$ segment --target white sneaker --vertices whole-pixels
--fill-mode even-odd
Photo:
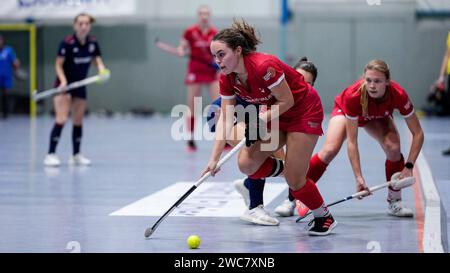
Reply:
[[[295,211],[296,204],[295,200],[291,201],[289,199],[285,199],[280,205],[275,208],[275,213],[283,217],[289,217],[294,215],[294,209]]]
[[[240,218],[241,220],[249,222],[260,225],[264,225],[273,226],[279,225],[279,220],[274,217],[273,217],[265,210],[263,205],[259,205],[259,206],[250,210],[248,208],[245,212]]]
[[[236,190],[236,191],[240,193],[244,200],[245,206],[248,208],[250,204],[250,196],[249,191],[245,185],[244,184],[245,178],[243,179],[238,179],[233,182],[234,187]]]
[[[91,160],[87,158],[80,154],[75,154],[77,155],[73,155],[69,160],[69,164],[74,165],[82,165],[86,166],[91,164]]]
[[[389,202],[388,210],[388,214],[393,216],[400,217],[413,217],[414,215],[412,210],[403,206],[401,200],[395,200]]]
[[[45,157],[43,162],[45,166],[52,167],[57,167],[61,165],[61,162],[59,158],[56,154],[52,153],[53,154],[47,154]]]

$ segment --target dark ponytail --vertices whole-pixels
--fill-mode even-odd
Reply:
[[[318,74],[318,71],[316,67],[313,62],[308,61],[307,57],[305,56],[304,56],[294,65],[294,69],[301,69],[312,74],[313,78],[313,83],[315,82]]]
[[[255,28],[253,27],[243,20],[237,21],[239,20],[234,19],[231,27],[222,30],[213,37],[213,41],[221,41],[225,43],[229,47],[234,50],[240,46],[242,49],[243,55],[247,55],[248,53],[256,51],[257,45],[261,43],[257,36],[255,32]]]

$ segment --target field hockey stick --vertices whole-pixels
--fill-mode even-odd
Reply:
[[[399,190],[403,188],[409,187],[415,183],[415,181],[414,177],[410,177],[404,178],[399,180],[397,179],[400,174],[400,172],[396,172],[392,177],[391,181],[384,183],[378,185],[371,188],[369,188],[369,192],[373,192],[377,191],[383,188],[390,186],[395,190]],[[364,190],[342,199],[331,203],[326,206],[330,207],[343,202],[356,198],[366,195],[368,192],[367,190]],[[298,217],[296,221],[297,223],[308,216],[313,212],[309,211],[306,215]]]
[[[145,237],[148,238],[150,237],[162,221],[177,207],[195,190],[209,177],[211,176],[211,172],[209,171],[202,176],[190,189],[171,206],[170,209],[165,212],[152,227],[147,228],[145,231]],[[246,141],[247,140],[243,139],[228,153],[218,162],[216,169],[218,169],[226,162],[235,154],[245,145]]]
[[[217,70],[219,69],[218,65],[214,62],[210,62],[200,58],[190,55],[188,55],[180,56],[177,48],[160,40],[158,39],[160,38],[155,38],[154,43],[155,41],[155,46],[162,50],[166,52],[174,55],[178,57],[185,57],[199,62],[205,65],[207,65]]]
[[[37,90],[33,91],[32,97],[34,101],[37,101],[50,96],[56,94],[68,91],[88,85],[94,83],[102,83],[107,81],[110,77],[110,71],[106,69],[106,72],[103,72],[97,75],[86,78],[82,80],[71,83],[63,87],[60,87],[54,88],[40,92],[37,92]]]

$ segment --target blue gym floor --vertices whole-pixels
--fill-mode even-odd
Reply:
[[[238,218],[244,210],[243,203],[232,189],[232,181],[241,177],[234,158],[225,165],[217,176],[201,185],[196,191],[204,193],[186,199],[186,204],[205,203],[198,211],[212,205],[209,216],[202,216],[183,206],[162,222],[150,239],[144,239],[144,230],[155,223],[159,217],[147,212],[141,201],[152,195],[155,201],[159,195],[155,193],[180,182],[194,183],[207,163],[212,141],[199,141],[199,151],[193,154],[185,153],[185,141],[174,141],[171,137],[171,127],[174,119],[162,116],[143,118],[129,116],[101,117],[90,115],[85,121],[82,152],[94,162],[91,167],[71,167],[67,163],[71,150],[71,123],[66,124],[57,151],[64,164],[58,168],[45,168],[42,163],[48,147],[48,139],[53,120],[49,117],[39,117],[33,122],[28,118],[19,116],[0,121],[0,252],[68,252],[72,251],[91,252],[231,252],[235,253],[296,252],[420,252],[421,217],[398,219],[387,214],[386,190],[382,190],[363,200],[351,200],[330,208],[339,224],[330,237],[311,237],[307,235],[307,220],[295,224],[296,217],[280,218],[280,226],[259,226],[246,223]],[[430,165],[445,208],[449,208],[450,157],[443,157],[440,152],[450,146],[450,119],[426,118],[421,120],[426,139],[423,152]],[[352,194],[355,190],[353,176],[344,146],[318,184],[327,204]],[[370,187],[384,182],[384,155],[376,142],[361,131],[359,142],[363,172]],[[282,178],[268,179],[267,195],[271,187],[278,190],[276,195],[266,199],[266,206],[271,212],[286,197],[287,189]],[[403,190],[404,203],[413,210],[422,206],[415,198],[417,187]],[[396,119],[402,138],[402,151],[407,155],[409,148],[407,130],[402,119]],[[193,233],[199,235],[203,241],[199,249],[191,250],[186,246],[186,238]],[[173,203],[180,196],[171,196],[147,209],[167,211],[167,203]],[[229,211],[226,204],[238,201],[242,207],[237,212]],[[123,209],[134,205],[139,208],[134,213]],[[324,140],[323,136],[315,149],[319,150]]]

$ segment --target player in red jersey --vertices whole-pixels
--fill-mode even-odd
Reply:
[[[348,138],[348,154],[355,177],[357,191],[368,190],[365,180],[362,174],[358,145],[358,127],[363,127],[369,135],[373,137],[380,145],[386,155],[385,168],[386,180],[391,180],[392,175],[397,172],[401,172],[400,178],[413,176],[412,169],[420,151],[424,140],[424,135],[410,99],[404,89],[397,82],[391,80],[389,66],[382,60],[371,60],[364,69],[363,77],[352,84],[335,98],[335,103],[328,126],[325,143],[321,150],[311,158],[308,176],[316,183],[323,174],[330,163],[338,153],[344,141]],[[392,116],[394,109],[397,109],[404,118],[409,129],[412,134],[412,142],[406,164],[400,150],[400,137]],[[388,209],[389,214],[400,217],[413,217],[413,212],[401,204],[401,191],[389,188],[387,200],[389,204]]]
[[[202,86],[206,86],[212,101],[218,97],[218,87],[219,89],[217,67],[214,62],[213,58],[210,51],[210,43],[217,31],[210,23],[211,12],[208,6],[203,6],[198,7],[198,23],[192,26],[188,27],[185,31],[178,47],[178,55],[182,57],[189,53],[189,61],[185,81],[188,91],[187,102],[190,110],[190,114],[187,118],[187,124],[192,138],[188,142],[188,151],[195,151],[196,147],[193,136],[195,120],[194,111],[194,98],[201,96]]]
[[[305,205],[294,198],[292,194],[288,193],[288,198],[284,200],[281,204],[276,207],[274,211],[280,216],[285,217],[294,216],[294,211],[297,207],[298,215],[301,216],[305,215],[309,210]],[[298,72],[303,75],[305,82],[312,86],[314,86],[316,80],[318,75],[318,71],[317,68],[313,62],[309,61],[307,57],[303,57],[294,65],[294,69]]]
[[[225,146],[227,139],[233,136],[233,122],[235,107],[237,98],[253,105],[264,105],[268,109],[260,113],[257,118],[253,119],[248,127],[252,128],[258,118],[264,123],[279,121],[279,130],[271,128],[270,136],[274,138],[278,135],[277,144],[272,150],[262,148],[262,144],[267,144],[268,140],[257,141],[241,150],[238,159],[239,170],[251,178],[257,179],[284,174],[292,195],[312,209],[314,216],[313,225],[309,231],[309,235],[328,235],[337,224],[325,204],[322,197],[314,183],[306,177],[308,162],[319,137],[323,133],[321,126],[323,118],[323,111],[320,99],[316,91],[304,81],[303,76],[274,56],[256,52],[256,47],[260,42],[255,34],[255,29],[245,22],[234,21],[232,27],[223,30],[214,36],[211,46],[211,51],[222,72],[220,79],[220,93],[222,97],[221,112],[216,128],[216,138],[210,159],[203,174],[209,171],[214,175],[218,171],[217,164]],[[272,153],[285,145],[287,145],[286,162],[270,157]]]

